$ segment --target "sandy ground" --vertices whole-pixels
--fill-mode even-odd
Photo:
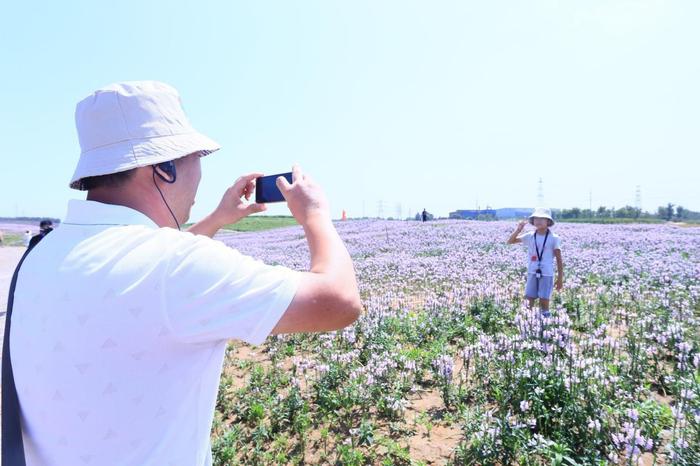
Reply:
[[[24,247],[0,247],[0,313],[4,316],[6,309],[9,288],[13,272],[25,249]]]

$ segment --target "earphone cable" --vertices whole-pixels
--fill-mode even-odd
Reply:
[[[166,200],[161,190],[157,184],[155,177],[156,175],[156,170],[154,166],[153,171],[153,180],[154,184],[160,195],[163,201],[170,213],[177,226],[178,230],[181,231],[180,225],[178,221]]]

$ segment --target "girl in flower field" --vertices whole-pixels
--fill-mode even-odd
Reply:
[[[561,253],[561,238],[550,230],[554,223],[550,209],[544,208],[538,208],[529,216],[529,223],[535,227],[535,231],[522,232],[527,222],[526,220],[521,221],[507,240],[508,245],[520,243],[524,245],[527,251],[527,265],[528,269],[525,296],[528,300],[530,307],[534,307],[534,302],[538,298],[541,311],[544,317],[550,317],[549,304],[553,286],[559,291],[563,288],[563,265]],[[554,281],[554,262],[555,258],[557,263],[557,277]]]

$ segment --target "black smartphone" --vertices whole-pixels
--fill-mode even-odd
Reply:
[[[281,176],[285,177],[290,184],[292,183],[292,172],[266,176],[256,178],[256,182],[255,203],[265,203],[284,202],[285,200],[282,194],[276,184],[276,179]]]

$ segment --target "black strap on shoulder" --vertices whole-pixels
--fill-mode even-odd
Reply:
[[[14,293],[20,268],[32,248],[30,247],[25,252],[18,264],[12,277],[6,311],[2,358],[2,415],[1,419],[2,451],[2,466],[26,466],[20,418],[20,407],[12,369],[10,354],[10,338],[11,320],[14,298]]]

